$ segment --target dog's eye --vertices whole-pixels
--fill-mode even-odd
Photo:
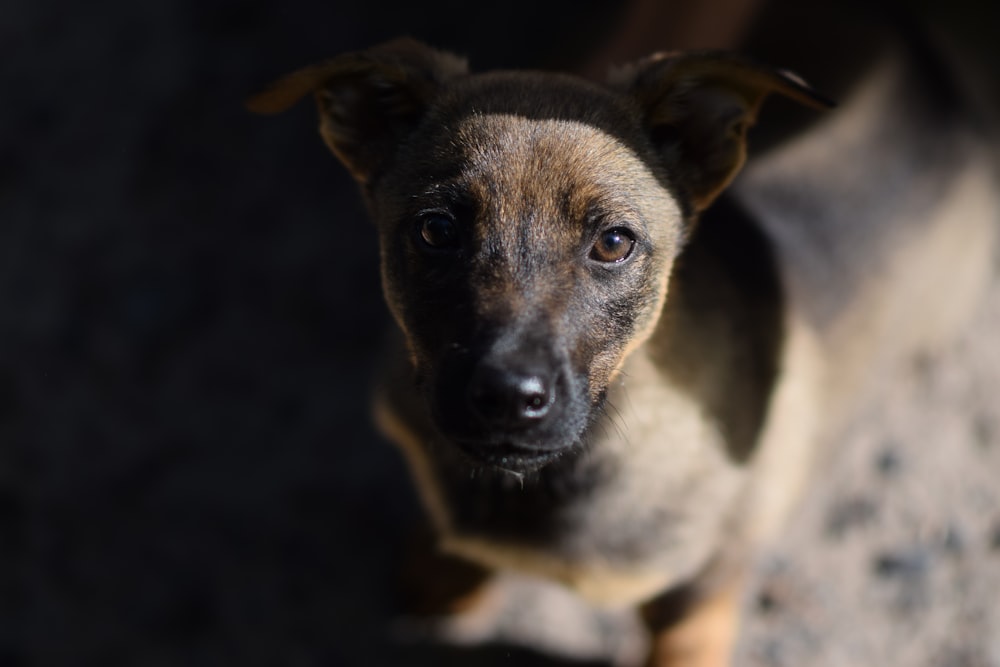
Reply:
[[[631,232],[626,229],[618,227],[605,230],[600,236],[590,252],[590,258],[603,263],[614,263],[623,261],[630,256],[635,244],[635,238]]]
[[[438,250],[450,249],[458,245],[459,237],[457,224],[452,219],[440,214],[430,214],[422,218],[418,225],[419,238],[427,247]]]

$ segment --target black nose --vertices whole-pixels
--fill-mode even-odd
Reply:
[[[527,427],[539,422],[549,413],[555,398],[551,379],[542,373],[525,372],[483,364],[473,374],[469,387],[468,400],[471,408],[483,421],[492,426],[508,428]]]

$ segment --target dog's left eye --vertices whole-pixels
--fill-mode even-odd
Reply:
[[[630,231],[624,228],[617,227],[603,231],[592,248],[589,255],[591,259],[604,263],[615,263],[623,261],[630,256],[635,245],[635,237]]]
[[[443,250],[453,248],[458,245],[459,237],[457,224],[447,216],[439,214],[431,214],[423,217],[418,224],[418,231],[420,239],[427,247],[437,250]]]

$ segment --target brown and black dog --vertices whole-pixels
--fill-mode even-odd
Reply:
[[[767,95],[778,94],[819,109],[829,104],[797,78],[725,53],[706,52],[652,56],[618,72],[604,85],[558,74],[521,72],[469,73],[463,60],[404,39],[294,73],[250,101],[255,112],[279,112],[311,92],[318,101],[323,139],[359,183],[380,238],[384,295],[397,325],[377,397],[377,421],[408,459],[443,552],[476,564],[462,586],[442,588],[441,608],[458,607],[493,570],[513,569],[557,580],[597,604],[637,605],[654,635],[649,665],[727,665],[736,627],[741,576],[749,553],[780,525],[807,474],[821,428],[854,397],[857,372],[885,343],[886,331],[926,295],[895,299],[906,278],[867,279],[845,259],[839,267],[843,304],[818,313],[824,262],[838,261],[839,241],[795,234],[810,209],[809,187],[793,190],[784,209],[768,190],[776,175],[806,164],[816,177],[867,131],[864,90],[845,121],[833,120],[812,133],[818,138],[772,156],[771,170],[748,175],[761,185],[741,202],[722,193],[744,163],[746,135]],[[992,242],[992,229],[981,215],[946,235]],[[956,272],[971,286],[982,280],[983,253],[976,251],[972,268]],[[895,309],[871,327],[857,323],[889,298]],[[926,236],[948,222],[934,208],[921,213]],[[954,176],[954,186],[985,197],[984,183]],[[830,176],[833,190],[852,187],[842,170]],[[952,251],[967,260],[965,240]],[[837,219],[818,230],[837,230]]]

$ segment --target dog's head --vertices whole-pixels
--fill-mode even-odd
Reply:
[[[775,91],[816,106],[821,101],[797,79],[729,55],[711,53],[654,56],[618,73],[606,87],[560,75],[522,72],[469,75],[464,61],[405,39],[291,74],[251,102],[253,111],[280,112],[308,92],[316,93],[324,140],[360,184],[380,235],[384,289],[389,308],[404,333],[434,428],[476,460],[514,470],[535,469],[575,446],[599,409],[607,387],[629,353],[651,336],[666,299],[671,269],[696,218],[731,180],[744,161],[746,132],[765,96]]]

